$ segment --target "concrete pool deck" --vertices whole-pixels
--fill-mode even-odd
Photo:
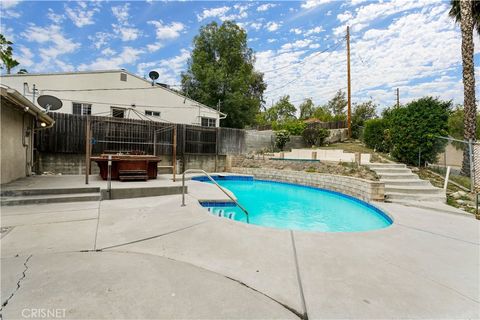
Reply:
[[[254,226],[212,216],[198,204],[197,199],[216,197],[220,200],[225,197],[211,185],[190,180],[186,207],[180,207],[181,195],[118,200],[1,207],[1,227],[8,227],[1,240],[1,302],[7,301],[1,312],[5,319],[19,318],[39,308],[64,312],[66,318],[98,319],[103,318],[137,318],[296,319],[306,313],[309,319],[328,318],[444,318],[480,318],[479,260],[480,238],[478,221],[470,217],[387,203],[374,203],[394,217],[394,224],[386,229],[356,233],[330,233],[291,231]]]

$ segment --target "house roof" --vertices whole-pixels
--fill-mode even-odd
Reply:
[[[37,118],[41,121],[45,123],[47,128],[53,125],[55,122],[51,117],[29,100],[16,90],[0,83],[0,94],[2,98],[9,101],[16,106],[21,109]]]
[[[5,77],[24,77],[47,76],[69,75],[86,74],[90,74],[113,73],[125,73],[129,75],[145,82],[151,85],[150,81],[143,78],[124,69],[113,69],[111,70],[98,70],[86,71],[64,72],[40,73],[11,74],[5,75],[1,75],[0,78]],[[221,115],[225,116],[227,115],[211,107],[194,100],[175,91],[160,85],[155,88],[167,91],[171,93],[179,96],[184,99],[188,100],[201,107],[206,108],[215,112]]]

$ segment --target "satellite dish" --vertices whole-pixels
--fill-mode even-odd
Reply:
[[[45,109],[45,112],[49,113],[48,112],[53,110],[57,110],[61,108],[63,104],[61,100],[53,96],[49,95],[42,95],[37,98],[37,102],[41,107]]]
[[[159,77],[159,73],[156,71],[150,71],[149,74],[149,78],[153,80],[154,81],[158,79]]]

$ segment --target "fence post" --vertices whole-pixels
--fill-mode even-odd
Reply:
[[[90,118],[91,117],[87,116],[86,126],[85,139],[85,184],[89,184],[90,160],[90,144],[91,140],[90,133]]]

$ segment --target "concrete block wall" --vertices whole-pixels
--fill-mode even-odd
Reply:
[[[45,172],[50,172],[56,174],[82,175],[85,174],[85,154],[53,153],[40,153],[37,172],[41,174]],[[208,172],[221,172],[225,171],[226,165],[226,156],[219,155],[217,159],[217,170],[215,170],[215,155],[185,155],[185,167],[188,169],[202,169]],[[163,159],[158,165],[171,165],[171,156],[159,156]],[[182,157],[177,157],[177,174],[183,172]],[[98,174],[99,170],[98,166],[95,162],[91,162],[92,174]],[[162,168],[157,172],[162,173],[171,173],[171,169],[167,168]]]
[[[241,174],[252,175],[257,178],[262,179],[289,182],[304,185],[312,186],[339,192],[356,197],[365,201],[384,201],[385,193],[384,183],[379,181],[372,181],[353,177],[316,173],[310,173],[298,171],[279,170],[262,168],[248,168],[232,167],[231,172]]]

